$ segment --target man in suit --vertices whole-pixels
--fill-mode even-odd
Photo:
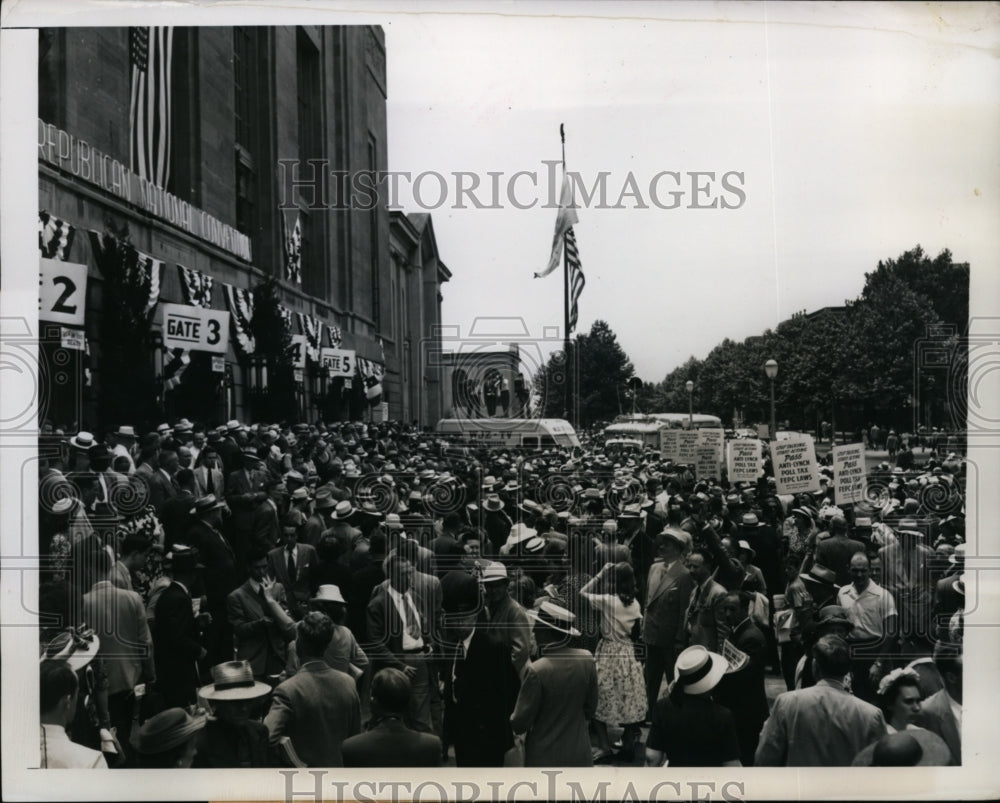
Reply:
[[[193,472],[188,468],[180,468],[174,476],[175,496],[165,500],[159,511],[159,516],[165,532],[167,543],[173,543],[182,542],[193,521],[191,514],[191,510],[197,498]]]
[[[159,594],[156,602],[153,632],[154,655],[157,681],[156,686],[166,707],[185,707],[195,702],[198,683],[197,663],[208,654],[202,643],[202,632],[211,621],[211,615],[207,612],[194,613],[191,592],[203,567],[200,563],[198,550],[179,547],[172,550],[172,583]]]
[[[351,737],[343,741],[342,750],[345,767],[435,767],[441,765],[442,753],[441,741],[437,736],[412,730],[403,723],[410,706],[410,683],[403,672],[392,668],[384,668],[376,674],[371,683],[371,697],[372,719],[367,731]]]
[[[514,744],[510,721],[519,691],[520,685],[508,648],[490,638],[486,630],[485,610],[480,599],[479,585],[475,578],[463,571],[452,571],[442,578],[445,640],[451,645],[444,663],[445,731],[450,742],[454,744],[456,765],[460,767],[499,767],[503,765],[505,754]]]
[[[581,635],[573,625],[574,613],[551,602],[543,602],[537,611],[530,613],[535,622],[534,632],[541,656],[526,667],[514,710],[510,719],[514,734],[525,734],[525,766],[537,767],[554,766],[592,766],[592,754],[588,729],[598,704],[598,688],[596,664],[588,650],[569,647],[569,639]]]
[[[855,756],[864,748],[884,736],[886,725],[883,714],[878,708],[855,697],[843,688],[843,679],[851,667],[849,647],[845,640],[836,635],[825,635],[819,639],[813,649],[813,660],[819,680],[813,687],[779,694],[761,733],[754,761],[755,766],[850,766]]]
[[[362,645],[371,657],[375,671],[385,667],[395,668],[403,672],[411,683],[412,691],[408,725],[425,733],[433,730],[430,706],[430,625],[420,613],[421,605],[412,588],[414,569],[409,556],[397,552],[389,555],[386,561],[387,582],[382,587],[382,593],[374,592],[368,604],[366,617],[368,642]]]
[[[720,681],[713,694],[713,700],[731,711],[736,727],[742,766],[752,766],[760,732],[768,714],[768,705],[765,688],[765,672],[767,641],[762,631],[754,624],[749,615],[750,592],[729,592],[722,601],[721,608],[731,631],[729,641],[736,649],[747,656],[746,664],[736,671],[727,672]]]
[[[229,473],[226,480],[225,498],[228,506],[232,512],[229,522],[230,541],[239,557],[244,560],[250,548],[254,529],[255,507],[268,497],[263,487],[267,476],[259,468],[260,462],[258,456],[249,450],[232,459],[241,461],[241,465]]]
[[[702,645],[711,652],[719,652],[722,641],[730,632],[721,608],[721,603],[726,594],[725,588],[713,580],[714,562],[711,553],[704,549],[699,548],[692,551],[686,559],[686,567],[694,583],[686,613],[687,645]]]
[[[286,521],[282,528],[284,543],[268,552],[268,561],[270,572],[284,587],[290,611],[294,619],[301,619],[308,609],[308,601],[315,593],[318,584],[314,576],[319,559],[315,548],[307,543],[299,543],[298,536],[300,524],[296,524],[294,518]],[[296,512],[294,515],[301,518],[301,513]]]
[[[848,538],[848,525],[845,517],[837,515],[832,518],[829,525],[830,537],[820,541],[816,544],[814,562],[834,570],[837,576],[837,585],[843,586],[851,583],[850,566],[850,561],[853,555],[859,552],[865,553],[865,547],[863,542]]]
[[[664,675],[672,677],[675,655],[684,648],[686,640],[685,617],[694,583],[684,564],[684,555],[691,547],[692,540],[690,534],[675,527],[666,527],[657,538],[658,556],[649,570],[646,609],[642,627],[642,636],[646,649],[645,671],[648,705],[651,713],[658,696]]]
[[[270,550],[278,544],[281,534],[280,520],[284,510],[284,501],[286,489],[282,481],[277,478],[268,478],[264,484],[265,498],[257,504],[253,512],[252,544],[254,548]]]
[[[270,734],[271,745],[275,747],[284,736],[288,736],[297,755],[310,767],[343,767],[342,744],[346,739],[359,733],[361,729],[360,701],[353,681],[347,674],[330,668],[322,658],[333,634],[333,624],[327,615],[314,611],[305,616],[297,628],[296,650],[301,662],[300,670],[275,688],[270,709],[263,722]]]
[[[428,545],[434,554],[436,575],[440,577],[448,571],[459,568],[465,555],[465,549],[457,539],[458,534],[462,528],[462,519],[458,513],[452,512],[445,515],[441,524],[441,533],[431,540]]]
[[[149,555],[152,549],[153,543],[145,533],[139,532],[129,532],[120,544],[120,557],[112,567],[108,574],[109,581],[118,588],[130,591],[134,590],[132,582],[132,573],[145,566]]]
[[[266,682],[282,673],[287,661],[287,644],[295,638],[295,622],[282,608],[272,593],[273,584],[267,580],[268,561],[266,553],[256,552],[250,555],[247,566],[249,575],[247,581],[230,593],[227,598],[227,617],[236,639],[236,659],[249,661],[255,678]]]
[[[222,518],[226,503],[209,494],[195,501],[189,512],[194,522],[185,535],[185,542],[198,549],[206,569],[204,576],[204,586],[207,599],[207,608],[213,619],[206,634],[209,647],[208,665],[212,666],[232,659],[233,632],[228,620],[226,600],[229,594],[239,585],[241,570],[236,554],[222,530]]]
[[[961,733],[962,719],[963,660],[961,646],[945,642],[939,642],[934,651],[934,662],[941,676],[944,686],[940,690],[924,700],[921,706],[921,723],[924,727],[940,736],[947,744],[952,756],[952,765],[962,765]]]
[[[166,501],[177,496],[179,491],[174,476],[179,468],[177,453],[172,451],[160,451],[157,470],[151,473],[148,479],[148,484],[150,496],[150,503],[160,516],[162,512]]]
[[[196,467],[194,468],[195,484],[197,495],[200,498],[210,493],[219,496],[225,491],[225,481],[218,452],[213,444],[206,444],[201,451],[200,461],[196,460]]]
[[[147,621],[144,603],[139,594],[131,589],[118,588],[109,580],[99,580],[83,597],[82,615],[84,620],[101,640],[97,655],[103,659],[108,679],[108,710],[112,726],[116,727],[119,741],[127,752],[133,712],[130,697],[136,683],[152,683],[155,679],[152,638]]]

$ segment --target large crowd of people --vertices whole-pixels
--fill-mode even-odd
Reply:
[[[105,433],[44,431],[40,438],[39,482],[41,753],[43,767],[193,767],[566,766],[827,766],[961,763],[965,462],[951,454],[904,467],[884,463],[870,474],[866,502],[836,506],[830,468],[821,467],[819,491],[781,496],[766,473],[755,484],[700,477],[652,451],[606,452],[599,442],[529,451],[471,447],[400,423],[227,424],[213,428],[183,419],[143,433],[125,423]]]

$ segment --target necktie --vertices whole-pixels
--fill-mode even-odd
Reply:
[[[455,653],[455,657],[453,661],[452,674],[452,699],[454,703],[458,703],[457,694],[457,664],[459,660],[464,660],[466,656],[465,651],[465,645],[463,641],[457,647]]]
[[[287,550],[287,570],[290,582],[294,583],[296,579],[296,566],[294,556],[294,547],[289,546]]]
[[[408,590],[404,595],[404,609],[406,613],[406,624],[408,635],[415,640],[421,638],[421,634],[419,618]]]
[[[266,597],[264,593],[263,587],[262,586],[258,588],[258,596],[259,602],[265,615],[267,615],[269,608]]]
[[[207,479],[207,483],[206,492],[209,494],[214,494],[213,470],[206,466]]]

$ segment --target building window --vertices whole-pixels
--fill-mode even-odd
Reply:
[[[307,34],[299,27],[297,34],[297,86],[298,142],[300,171],[307,174],[313,169],[307,165],[308,160],[321,159],[323,155],[322,132],[322,100],[319,50]],[[325,298],[327,294],[327,280],[324,262],[322,215],[311,225],[304,210],[299,213],[302,223],[301,265],[302,269],[302,286],[305,291],[315,296]]]
[[[257,178],[255,160],[256,144],[254,135],[257,110],[256,64],[258,55],[257,29],[249,27],[234,27],[233,34],[234,129],[236,194],[236,229],[252,238],[257,228]]]

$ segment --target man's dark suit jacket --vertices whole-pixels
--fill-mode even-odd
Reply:
[[[226,478],[225,497],[226,501],[232,513],[229,523],[232,532],[237,534],[240,543],[234,543],[234,547],[240,552],[242,543],[248,542],[253,532],[255,501],[256,494],[263,491],[263,485],[265,478],[264,472],[258,470],[250,471],[249,479],[243,468],[230,473]]]
[[[201,650],[200,633],[194,617],[191,596],[180,584],[173,582],[160,594],[156,603],[153,632],[154,652],[157,680],[157,689],[163,696],[168,707],[185,706],[195,701],[199,678],[196,664]]]
[[[961,733],[951,709],[946,690],[942,689],[924,700],[921,707],[920,723],[924,727],[940,736],[947,744],[952,755],[952,765],[960,766],[962,762]]]
[[[265,610],[258,596],[250,587],[249,580],[229,594],[227,598],[227,610],[228,620],[236,637],[236,655],[238,660],[246,660],[250,662],[253,674],[258,677],[281,672],[287,659],[287,643],[295,637],[296,630],[293,622],[286,629],[275,619],[270,609]],[[266,617],[272,622],[261,625],[257,622]]]
[[[479,624],[472,638],[466,659],[451,657],[442,662],[441,670],[445,680],[445,730],[455,747],[456,766],[469,767],[502,766],[505,752],[513,746],[513,736],[509,720],[516,704],[520,683],[513,665],[509,648],[490,638],[484,625]]]
[[[841,586],[851,583],[851,577],[849,571],[851,557],[858,552],[865,552],[864,543],[842,536],[832,536],[817,543],[815,554],[815,562],[835,571],[837,575],[837,584]]]
[[[374,673],[387,666],[401,670],[406,666],[398,657],[402,652],[402,635],[405,625],[388,591],[375,589],[367,607],[366,621],[367,641],[361,645],[372,660]],[[419,615],[424,606],[415,589],[411,588],[409,592]],[[421,616],[421,627],[425,645],[429,644],[426,617]]]
[[[732,645],[749,656],[749,663],[739,671],[725,674],[713,693],[713,700],[731,710],[735,723],[744,767],[752,764],[760,732],[769,712],[765,688],[765,670],[767,642],[762,631],[748,618],[737,626],[729,638]]]
[[[351,737],[344,741],[341,748],[345,767],[440,767],[442,760],[442,748],[440,739],[432,734],[418,732],[408,728],[397,718],[384,719],[368,731]]]
[[[283,545],[272,549],[268,554],[268,562],[271,574],[283,585],[287,593],[289,605],[296,600],[300,607],[306,605],[315,592],[317,585],[315,574],[319,561],[315,548],[306,543],[298,543],[296,553],[296,577],[293,583],[288,575],[287,550]]]
[[[201,563],[205,566],[203,577],[210,607],[214,609],[224,608],[226,596],[238,586],[241,570],[235,552],[228,540],[221,531],[216,530],[204,521],[199,519],[188,530],[185,541],[199,550]]]
[[[277,545],[281,535],[279,516],[278,512],[271,500],[264,500],[254,508],[252,523],[252,543],[258,548],[272,548]]]
[[[147,479],[150,503],[156,510],[159,515],[162,511],[165,502],[177,496],[178,492],[171,479],[168,479],[161,470],[157,469],[150,474]]]

